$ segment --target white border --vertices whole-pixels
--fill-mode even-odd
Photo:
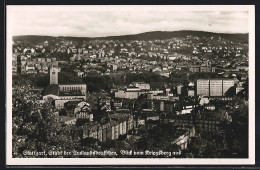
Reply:
[[[120,11],[130,10],[138,11],[147,8],[158,11],[158,9],[180,11],[226,11],[249,11],[249,83],[249,159],[199,159],[194,158],[190,159],[186,158],[182,159],[175,158],[12,158],[12,92],[12,28],[12,22],[10,22],[13,9],[18,9],[19,5],[7,5],[7,21],[6,19],[7,26],[7,36],[6,75],[6,93],[7,91],[6,100],[6,164],[9,165],[215,165],[219,164],[224,165],[250,165],[255,163],[255,5],[203,5],[189,6],[181,5],[175,6],[171,5],[163,6],[144,6],[146,5],[138,6],[112,6],[104,5],[98,6],[94,5],[88,6],[88,10],[116,10]],[[66,10],[72,10],[71,6],[45,6],[45,8],[51,10],[56,7]],[[28,8],[37,10],[38,6],[33,6],[27,5],[22,8]],[[77,11],[85,9],[83,6],[76,6]]]

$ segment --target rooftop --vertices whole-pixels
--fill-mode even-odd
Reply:
[[[51,94],[53,95],[57,95],[58,96],[59,95],[58,90],[58,85],[54,84],[50,85],[48,85],[45,90],[43,96]]]
[[[66,122],[69,121],[77,119],[74,117],[62,116],[58,117],[60,118],[62,122]]]

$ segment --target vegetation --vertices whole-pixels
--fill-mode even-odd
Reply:
[[[19,75],[21,74],[17,75],[13,75],[13,85],[20,84],[33,86],[38,87],[45,87],[50,84],[49,74],[36,74],[38,75],[30,74]]]
[[[52,100],[50,99],[46,100],[41,106],[37,101],[40,94],[34,94],[30,92],[30,88],[27,86],[15,86],[13,92],[12,100],[13,105],[12,110],[12,131],[13,135],[12,144],[12,149],[13,157],[17,158],[26,157],[35,157],[35,155],[31,156],[26,155],[22,152],[27,151],[33,151],[40,152],[44,151],[73,150],[77,143],[73,142],[69,137],[68,133],[69,131],[68,127],[62,127],[62,125],[56,122],[55,116],[53,112]],[[40,155],[36,157],[59,157],[56,155],[50,155],[49,156],[47,152],[45,155]]]
[[[160,124],[155,127],[144,132],[143,133],[142,137],[135,143],[134,144],[134,148],[141,151],[150,150],[157,151],[161,150],[171,152],[177,152],[180,150],[179,146],[171,143],[176,139],[177,136],[176,131],[177,133],[176,127],[172,124]]]
[[[223,121],[220,125],[220,128],[224,130],[223,133],[217,132],[219,133],[210,133],[196,130],[197,136],[192,138],[191,142],[189,144],[187,149],[183,151],[183,157],[192,158],[248,158],[248,105],[241,98],[235,97],[233,101],[228,103],[223,103],[225,101],[214,101],[214,105],[218,106],[218,108],[224,107],[228,104],[232,107],[229,111],[232,118],[232,122],[228,123]]]
[[[76,124],[76,126],[82,126],[89,122],[89,119],[77,119]]]

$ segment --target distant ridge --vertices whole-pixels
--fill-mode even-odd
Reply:
[[[79,37],[59,36],[58,37],[52,36],[28,35],[17,36],[13,36],[13,40],[16,41],[22,41],[26,40],[32,43],[35,43],[45,41],[50,41],[60,39],[75,40],[73,41],[93,40],[97,39],[104,40],[156,40],[157,39],[162,40],[172,38],[174,37],[179,38],[185,37],[188,35],[203,37],[219,36],[222,38],[227,39],[231,41],[234,41],[244,43],[248,43],[248,33],[243,34],[237,33],[238,34],[232,33],[217,33],[201,31],[194,31],[185,30],[181,31],[160,31],[146,32],[137,34],[129,35],[114,36],[100,37]]]

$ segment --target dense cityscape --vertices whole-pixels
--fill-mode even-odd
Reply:
[[[13,135],[12,144],[13,148],[12,155],[16,158],[30,157],[50,158],[54,157],[65,158],[87,158],[92,157],[105,158],[248,158],[248,47],[248,34],[227,34],[196,31],[178,31],[174,32],[150,32],[134,35],[95,38],[73,37],[27,36],[13,36],[12,73],[12,131]]]

